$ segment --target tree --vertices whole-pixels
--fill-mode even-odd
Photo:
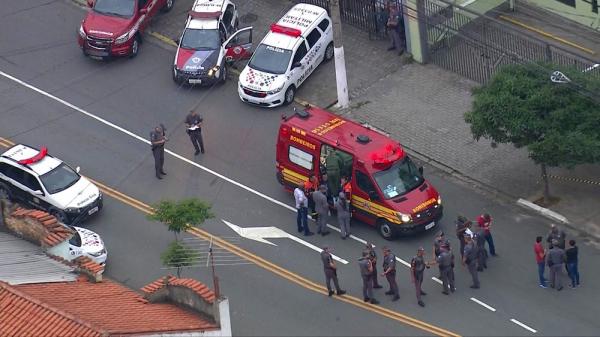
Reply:
[[[569,168],[579,164],[600,162],[600,106],[594,98],[600,96],[600,80],[578,70],[550,64],[513,64],[502,67],[488,83],[473,90],[474,99],[471,111],[465,113],[465,121],[469,123],[474,139],[486,138],[495,143],[511,143],[518,148],[526,147],[530,158],[540,165],[544,186],[544,201],[549,203],[550,193],[547,172],[547,167],[563,166]],[[555,70],[559,70],[568,76],[570,82],[565,84],[553,83],[550,79],[550,74]]]
[[[192,266],[198,257],[198,255],[195,251],[190,248],[185,246],[178,241],[173,241],[168,247],[161,255],[161,260],[163,264],[167,267],[175,267],[177,271],[177,277],[181,277],[181,268],[186,267]]]

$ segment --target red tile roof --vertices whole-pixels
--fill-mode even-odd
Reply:
[[[171,275],[166,277],[168,285],[173,286],[177,286],[184,287],[188,288],[192,290],[199,296],[209,303],[214,303],[215,299],[215,295],[213,291],[205,285],[198,281],[193,279],[177,278]],[[141,288],[142,291],[147,294],[151,294],[165,286],[165,277],[163,277]]]
[[[104,271],[104,267],[101,265],[91,260],[89,257],[85,256],[81,256],[72,261],[80,268],[88,271],[93,274],[101,273]]]
[[[0,282],[0,311],[2,315],[0,322],[0,336],[9,337],[42,336],[81,337],[87,336],[94,337],[107,336],[106,332],[83,321],[66,312],[44,303],[18,290],[4,282]]]
[[[110,334],[132,334],[170,332],[202,331],[218,329],[217,325],[203,318],[199,314],[168,303],[149,303],[137,293],[123,286],[106,279],[100,283],[92,283],[85,280],[78,282],[69,282],[26,284],[14,286],[19,290],[41,301],[71,314],[95,326],[101,327]]]
[[[45,246],[52,247],[68,239],[73,234],[72,230],[60,223],[58,221],[55,217],[43,211],[27,209],[18,206],[17,209],[10,214],[14,217],[30,218],[38,221],[46,230],[46,235],[44,238],[40,238],[40,243]]]

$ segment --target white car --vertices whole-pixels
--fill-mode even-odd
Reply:
[[[101,191],[87,179],[79,174],[79,168],[73,169],[65,163],[58,159],[47,154],[47,148],[43,147],[39,150],[23,144],[17,144],[9,149],[0,156],[0,198],[10,199],[22,203],[27,206],[45,211],[53,215],[61,222],[68,224],[75,224],[79,223],[88,217],[99,212],[103,206],[103,199]]]
[[[69,226],[74,232],[74,234],[69,241],[69,253],[73,259],[74,259],[80,256],[87,256],[93,261],[101,265],[105,265],[107,258],[107,251],[101,238],[98,234],[90,230],[84,228],[73,226]]]
[[[332,24],[326,10],[318,6],[300,3],[294,6],[275,24],[271,26],[270,30],[255,50],[248,64],[239,75],[238,92],[241,100],[248,103],[266,107],[273,107],[293,102],[297,90],[300,86],[317,67],[321,62],[331,60],[334,55]]]

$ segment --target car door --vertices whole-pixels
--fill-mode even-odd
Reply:
[[[324,57],[324,52],[325,48],[324,43],[324,39],[322,38],[322,34],[316,26],[308,35],[306,39],[307,44],[309,49],[306,58],[307,68],[307,72],[306,76],[307,78],[322,61]]]
[[[296,88],[297,88],[303,83],[306,78],[308,67],[306,61],[308,51],[306,42],[303,38],[299,44],[294,53],[290,67],[289,77],[291,82],[295,84]]]
[[[30,196],[28,201],[31,206],[36,208],[43,209],[48,209],[49,204],[46,200],[48,199],[48,195],[42,187],[40,182],[38,178],[28,172],[24,171],[23,183],[25,187],[25,192]]]
[[[381,200],[376,188],[368,174],[359,169],[355,169],[353,180],[354,181],[353,188],[353,199],[352,204],[354,208],[356,217],[360,220],[370,224],[374,223],[377,219],[372,204]]]
[[[248,27],[241,29],[231,35],[223,45],[225,56],[227,62],[233,62],[238,61],[244,59],[248,59],[252,54],[252,27]]]

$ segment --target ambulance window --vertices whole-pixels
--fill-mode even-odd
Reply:
[[[289,160],[293,163],[302,167],[308,170],[313,170],[313,157],[311,154],[297,148],[293,146],[289,146]]]
[[[318,24],[318,26],[324,33],[326,30],[329,26],[329,19],[325,18]]]
[[[229,4],[227,7],[223,16],[223,20],[224,24],[228,27],[233,27],[232,22],[231,22],[233,18],[234,8],[232,4]]]
[[[356,170],[356,183],[357,185],[363,192],[370,193],[373,191],[376,191],[375,187],[368,176],[360,171]]]
[[[316,27],[307,37],[307,41],[309,45],[309,49],[311,48],[317,43],[321,36],[321,34]]]
[[[293,60],[292,65],[296,63],[301,61],[307,53],[307,50],[306,45],[304,41],[302,41],[300,45],[297,49]]]

